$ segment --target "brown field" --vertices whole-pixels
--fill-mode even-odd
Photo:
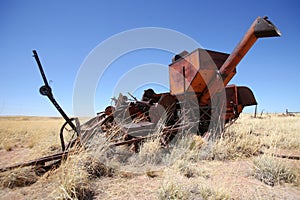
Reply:
[[[124,153],[102,160],[103,151],[82,151],[69,157],[59,168],[38,176],[31,167],[20,168],[0,173],[0,199],[279,199],[300,199],[300,116],[286,116],[275,114],[265,115],[261,118],[254,119],[250,115],[244,114],[231,126],[227,128],[221,139],[214,143],[209,143],[198,137],[189,137],[184,140],[169,153],[164,153],[166,149],[161,149],[156,140],[145,142],[138,154],[126,153],[122,146],[118,151]],[[0,117],[0,167],[33,159],[60,151],[59,129],[64,122],[61,118],[35,117]],[[292,159],[282,157],[289,155]]]

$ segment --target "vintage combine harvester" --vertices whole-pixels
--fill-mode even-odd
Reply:
[[[253,23],[242,39],[230,55],[225,53],[201,49],[197,49],[189,53],[184,51],[173,58],[169,68],[170,91],[166,93],[161,93],[157,94],[151,89],[145,90],[143,97],[139,100],[129,94],[134,100],[130,100],[121,94],[117,99],[113,98],[115,102],[115,106],[108,106],[104,111],[99,113],[93,118],[80,126],[78,118],[69,118],[55,100],[36,51],[32,51],[38,65],[45,85],[40,88],[40,94],[47,96],[66,121],[62,127],[60,134],[62,150],[60,153],[24,163],[1,169],[2,171],[16,167],[23,166],[34,165],[38,164],[46,167],[48,162],[55,163],[59,163],[64,155],[67,155],[69,151],[74,145],[79,144],[88,147],[91,140],[95,135],[101,134],[106,136],[110,146],[129,145],[133,145],[135,150],[138,151],[138,144],[145,139],[153,137],[160,137],[162,145],[166,145],[179,133],[183,133],[187,131],[196,133],[207,138],[212,138],[212,131],[216,137],[224,128],[224,124],[229,123],[238,118],[244,107],[257,104],[253,93],[249,88],[244,86],[228,85],[229,82],[236,73],[236,67],[258,38],[281,36],[279,30],[269,21],[267,17],[258,17]],[[64,129],[67,124],[71,127],[75,135],[68,144],[65,144],[64,137]],[[113,125],[119,128],[118,134],[107,134]]]

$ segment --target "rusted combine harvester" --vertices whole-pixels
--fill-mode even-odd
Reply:
[[[224,123],[228,123],[237,118],[245,106],[256,105],[257,103],[252,92],[248,87],[232,85],[228,85],[229,82],[236,73],[236,67],[258,38],[281,36],[279,31],[265,16],[264,18],[258,17],[253,23],[242,39],[230,55],[225,53],[201,49],[197,49],[189,53],[185,51],[175,56],[169,66],[170,91],[166,93],[161,93],[157,94],[151,89],[146,90],[141,100],[134,99],[133,101],[129,101],[127,97],[120,94],[114,106],[109,106],[102,112],[98,113],[96,117],[81,125],[77,119],[70,119],[61,108],[55,100],[52,93],[36,51],[33,52],[43,78],[45,85],[40,88],[40,93],[48,97],[66,121],[61,130],[60,135],[62,148],[62,152],[60,153],[6,168],[1,170],[5,170],[20,166],[31,165],[37,164],[46,166],[46,162],[56,163],[53,160],[60,162],[63,156],[68,154],[69,150],[77,143],[87,145],[93,136],[105,132],[109,132],[110,126],[115,125],[119,126],[121,134],[117,136],[113,135],[106,136],[110,146],[117,146],[126,144],[131,145],[136,145],[141,141],[150,137],[157,136],[161,138],[162,145],[167,145],[178,132],[185,130],[193,131],[201,135],[210,132],[214,129],[219,131],[223,129]],[[75,137],[67,144],[65,144],[64,137],[64,128],[68,124],[73,130]]]
[[[183,115],[187,114],[186,110],[190,113],[188,118],[189,122],[193,122],[197,132],[202,135],[210,129],[215,127],[218,123],[223,121],[227,123],[237,118],[245,106],[257,105],[253,92],[248,87],[232,85],[228,85],[229,82],[236,73],[236,67],[258,38],[281,36],[279,30],[269,21],[267,17],[262,18],[258,17],[253,23],[242,39],[230,55],[225,53],[201,49],[197,49],[190,53],[185,51],[173,57],[172,62],[169,66],[170,92],[157,94],[151,89],[145,90],[142,100],[140,101],[129,102],[121,95],[116,101],[116,107],[109,106],[104,113],[104,118],[110,116],[111,118],[120,117],[120,113],[127,113],[127,115],[123,116],[121,121],[125,119],[133,119],[141,117],[146,117],[146,122],[134,124],[130,123],[124,125],[123,128],[131,137],[139,136],[142,134],[136,132],[152,129],[163,117],[165,126],[174,126],[174,124],[182,124]],[[213,121],[217,121],[217,123],[211,124]],[[222,130],[223,123],[220,124]]]

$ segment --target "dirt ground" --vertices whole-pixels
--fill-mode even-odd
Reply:
[[[254,167],[253,160],[256,158],[252,156],[247,158],[241,158],[226,160],[205,160],[189,163],[189,168],[196,172],[194,176],[188,177],[183,175],[171,166],[160,166],[156,176],[150,176],[146,171],[139,173],[121,173],[111,176],[102,177],[92,180],[91,186],[94,192],[92,199],[169,199],[164,195],[167,187],[172,184],[188,194],[187,196],[179,195],[174,199],[215,199],[216,196],[200,196],[199,188],[212,188],[225,196],[218,199],[293,199],[300,199],[300,160],[283,158],[278,158],[281,162],[295,170],[297,177],[297,181],[293,183],[285,183],[272,186],[267,185],[253,177],[251,173]],[[8,165],[30,160],[59,150],[59,138],[58,131],[64,120],[57,118],[27,117],[0,117],[0,137],[1,141],[0,154],[0,168]],[[1,184],[0,193],[0,199],[62,199],[57,193],[57,189],[61,187],[62,170],[59,168],[38,177],[35,183],[26,186],[9,188],[5,187]],[[276,154],[300,156],[300,148],[277,149]],[[296,127],[296,133],[300,131]],[[299,124],[300,120],[295,122]],[[243,121],[237,123],[243,124]]]

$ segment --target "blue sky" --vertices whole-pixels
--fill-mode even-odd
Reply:
[[[246,85],[252,89],[259,104],[258,110],[268,112],[284,112],[286,108],[292,111],[300,111],[299,75],[300,31],[300,1],[258,1],[254,0],[250,2],[238,1],[125,1],[31,1],[1,0],[0,6],[0,115],[39,115],[54,116],[59,114],[46,98],[40,95],[38,90],[43,84],[35,61],[32,57],[32,50],[36,48],[38,52],[56,99],[69,115],[73,115],[72,100],[74,85],[79,68],[89,53],[99,44],[114,35],[130,29],[148,27],[159,27],[171,29],[182,33],[194,39],[205,48],[230,53],[234,48],[256,17],[267,15],[270,19],[282,32],[282,37],[262,39],[257,42],[237,67],[237,73],[231,82],[240,85]],[[148,49],[143,51],[125,55],[114,63],[111,71],[107,71],[105,82],[100,81],[95,96],[95,110],[98,111],[110,103],[111,90],[123,73],[138,65],[149,63],[159,63],[167,66],[171,62],[172,54],[167,52]],[[141,93],[135,92],[138,98]],[[245,110],[252,112],[253,108]]]

